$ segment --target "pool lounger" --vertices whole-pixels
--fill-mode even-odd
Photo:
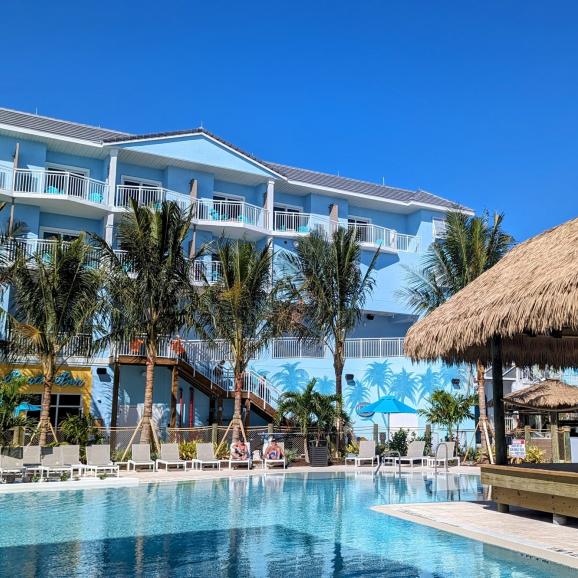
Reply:
[[[119,477],[119,466],[111,461],[110,456],[110,445],[93,445],[87,447],[86,450],[87,463],[84,467],[84,472],[93,472],[95,477],[96,477],[99,472],[106,473],[112,473]]]
[[[197,443],[197,458],[191,460],[191,464],[193,468],[198,467],[202,470],[204,465],[216,466],[220,471],[221,467],[221,461],[216,458],[214,452],[213,443]]]
[[[63,446],[56,446],[58,447],[46,448],[42,448],[41,453],[41,458],[40,473],[41,477],[49,478],[53,474],[68,474],[71,478],[73,474],[73,470],[72,466],[65,464],[63,455]]]
[[[153,470],[155,469],[155,462],[151,459],[150,452],[150,444],[133,444],[131,448],[131,459],[128,460],[127,465],[127,471],[131,469],[136,470],[137,467],[147,467]]]
[[[4,477],[6,474],[17,475],[22,475],[24,470],[22,458],[14,455],[14,449],[4,448],[4,449],[0,447],[0,481],[4,481]]]
[[[187,461],[180,459],[179,452],[179,446],[175,443],[169,443],[165,444],[161,444],[160,458],[156,460],[155,470],[158,471],[160,465],[164,465],[167,472],[170,466],[182,467],[185,472],[187,468]]]
[[[284,442],[278,442],[278,446],[279,446],[281,450],[282,458],[276,459],[271,459],[264,457],[263,464],[264,469],[269,465],[282,465],[285,470],[286,466],[286,462],[285,453]]]
[[[366,440],[362,440],[359,444],[359,451],[358,455],[353,458],[355,467],[360,467],[364,463],[370,462],[371,466],[378,463],[379,458],[376,454],[376,445],[375,441]]]
[[[233,466],[238,465],[247,466],[248,471],[252,466],[251,452],[250,447],[250,443],[246,443],[247,451],[248,458],[246,460],[234,459],[232,457],[232,452],[233,444],[231,444],[229,463],[229,469],[233,469]]]
[[[425,441],[413,441],[408,444],[407,452],[405,456],[389,456],[384,458],[384,460],[391,460],[395,465],[398,461],[402,464],[409,464],[413,470],[414,462],[418,462],[420,466],[424,466],[424,462],[427,463],[427,458],[424,454],[425,448]]]

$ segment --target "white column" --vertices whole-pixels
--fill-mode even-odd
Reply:
[[[267,183],[267,187],[265,195],[264,209],[267,211],[267,218],[266,224],[268,229],[273,229],[274,225],[273,208],[274,210],[274,187],[275,183],[274,180],[269,180]]]
[[[110,152],[109,169],[107,181],[108,187],[108,198],[107,202],[109,209],[109,214],[107,215],[105,229],[105,240],[111,245],[113,240],[114,216],[114,212],[111,211],[114,206],[115,200],[117,173],[118,149],[113,149]]]

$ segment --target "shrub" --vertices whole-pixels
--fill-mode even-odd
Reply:
[[[402,428],[394,433],[391,438],[389,445],[389,451],[397,451],[402,456],[407,455],[408,443],[408,437],[409,431]]]
[[[286,449],[285,452],[285,456],[287,464],[293,463],[294,462],[298,460],[299,454],[298,450],[294,449]]]
[[[544,451],[536,446],[530,445],[526,449],[526,455],[525,462],[530,463],[545,463],[545,455]]]
[[[182,442],[179,445],[179,455],[182,460],[191,460],[197,458],[197,441],[193,440],[194,441]]]
[[[216,454],[215,457],[220,460],[223,459],[228,459],[230,454],[230,449],[229,444],[226,443],[221,445],[220,449],[218,448],[218,444],[214,444],[214,450]]]
[[[62,435],[62,441],[74,445],[79,445],[84,447],[90,444],[99,444],[103,439],[101,432],[95,425],[94,417],[89,414],[85,415],[69,415],[61,422],[59,427]]]
[[[346,453],[349,454],[357,455],[359,452],[359,448],[358,444],[354,441],[352,441],[347,445],[346,449]]]

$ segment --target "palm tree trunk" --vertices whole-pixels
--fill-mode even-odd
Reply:
[[[156,361],[156,348],[153,346],[147,348],[146,371],[142,426],[142,431],[140,441],[141,443],[146,444],[150,443],[151,436],[153,400],[154,384],[154,373]]]
[[[335,453],[335,457],[339,456],[340,447],[342,446],[342,426],[341,413],[343,404],[342,401],[342,381],[344,362],[342,353],[343,349],[343,345],[338,345],[335,350],[334,357],[334,365],[336,389],[337,400],[336,407],[338,415],[336,426],[337,430]]]
[[[242,389],[244,373],[236,369],[234,376],[234,408],[233,417],[234,425],[232,442],[236,443],[239,439],[241,417],[242,397]]]
[[[485,368],[482,363],[478,360],[477,365],[478,404],[479,412],[479,418],[478,422],[481,441],[481,445],[482,461],[486,461],[488,454],[488,449],[486,440],[483,429],[487,427],[487,410],[485,388],[485,380],[484,376],[485,372]]]
[[[39,426],[39,446],[45,446],[47,442],[47,435],[50,418],[50,411],[51,397],[55,373],[55,360],[53,356],[50,356],[42,360],[42,366],[44,377],[44,387],[42,396]]]

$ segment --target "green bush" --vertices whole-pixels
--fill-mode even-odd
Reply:
[[[191,460],[197,458],[197,441],[193,440],[194,441],[182,442],[179,445],[179,455],[182,460]]]
[[[394,433],[391,438],[389,445],[389,451],[397,451],[402,456],[407,455],[408,443],[408,437],[409,431],[402,428]]]
[[[346,454],[358,455],[359,451],[359,445],[354,441],[352,441],[347,445],[346,450]]]
[[[285,452],[285,456],[287,464],[293,463],[294,462],[298,460],[299,454],[298,450],[294,449],[286,449]]]
[[[69,415],[60,423],[59,427],[62,437],[61,442],[65,442],[72,445],[79,445],[83,447],[94,444],[98,444],[102,442],[103,436],[97,426],[96,428],[94,417],[90,414],[85,415]]]
[[[545,455],[544,451],[536,446],[529,445],[526,449],[526,457],[524,461],[528,463],[545,463]]]

